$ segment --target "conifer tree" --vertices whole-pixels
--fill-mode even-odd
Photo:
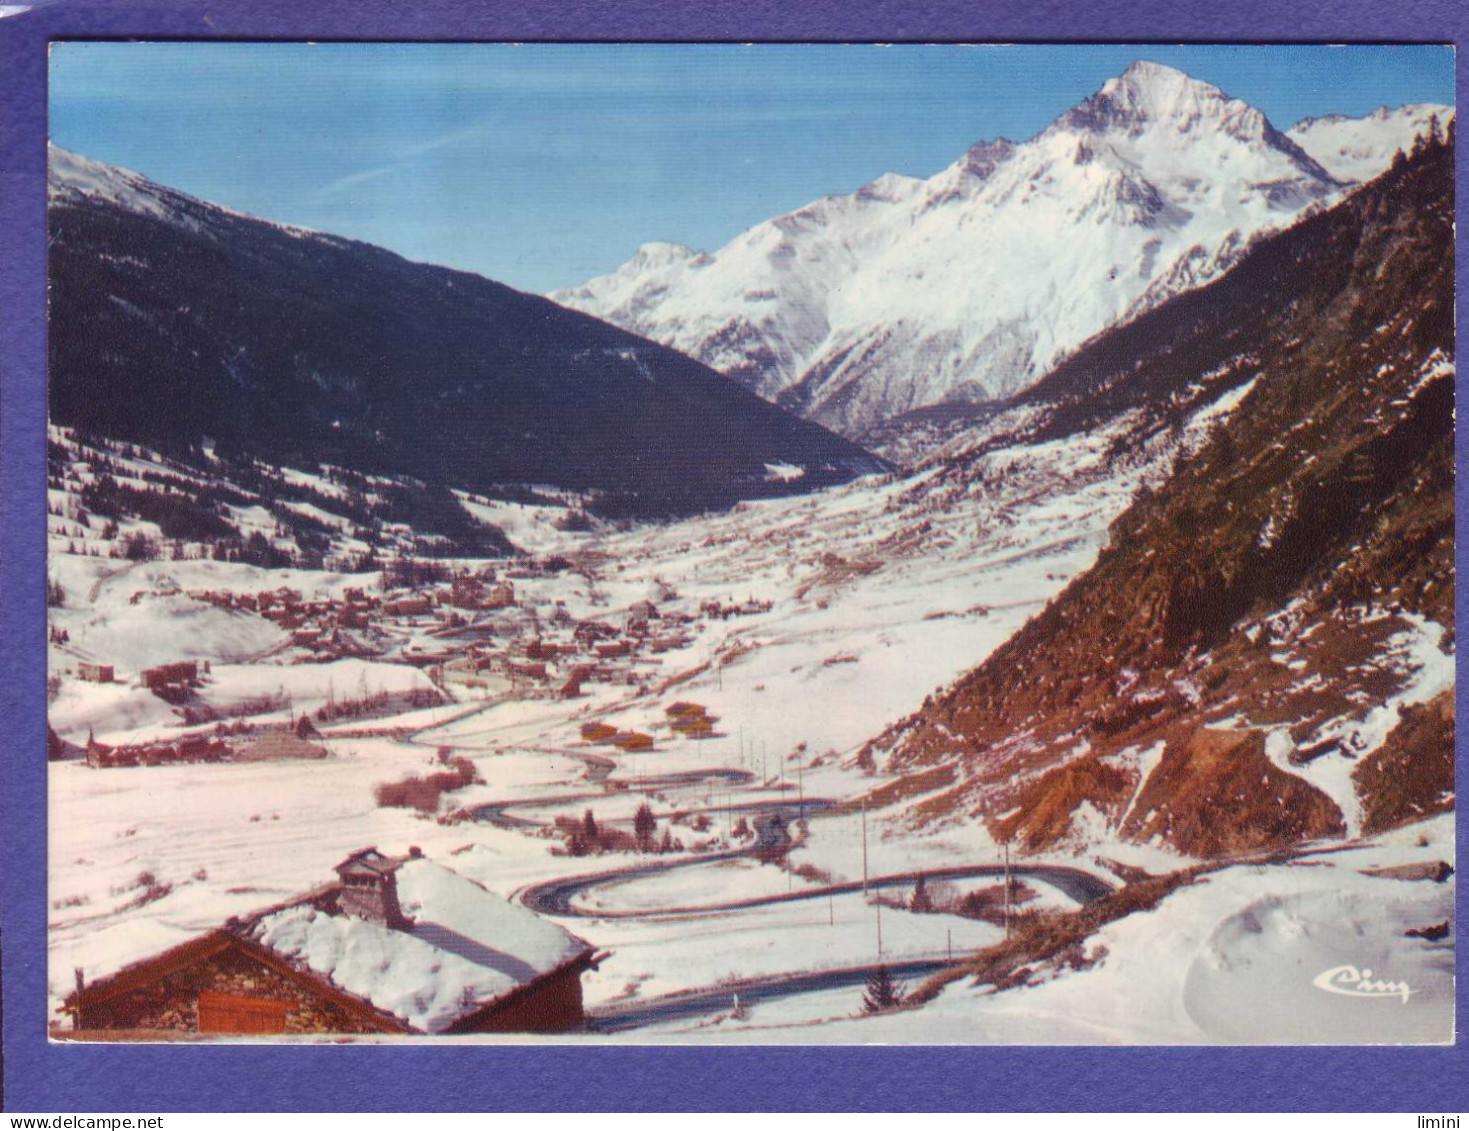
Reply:
[[[645,800],[639,807],[636,812],[633,823],[634,831],[640,850],[646,851],[650,849],[656,829],[657,822],[651,807]]]
[[[927,889],[925,878],[920,875],[915,884],[910,901],[909,907],[911,911],[919,913],[928,913],[934,911],[932,899]]]
[[[878,1013],[894,1008],[902,1003],[907,993],[902,984],[893,978],[886,964],[880,966],[869,976],[863,1002],[863,1010],[867,1013]]]

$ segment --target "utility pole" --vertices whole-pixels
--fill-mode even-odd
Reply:
[[[834,926],[834,895],[830,890],[828,894],[829,910],[829,926]]]
[[[875,903],[877,928],[877,949],[879,961],[882,959],[883,954],[882,931],[881,905],[880,900]]]
[[[863,873],[863,889],[864,899],[868,894],[868,860],[867,837],[866,805],[865,797],[862,802],[862,851]]]
[[[799,748],[797,754],[798,786],[798,816],[800,820],[804,821],[804,798],[803,775],[803,760]]]
[[[948,928],[946,933],[947,935],[947,954],[948,960],[952,961],[952,928]]]
[[[1011,927],[1011,883],[1010,860],[1010,847],[1008,838],[1004,843],[1004,908],[1005,938],[1009,940]]]

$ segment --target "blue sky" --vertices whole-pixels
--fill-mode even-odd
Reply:
[[[1139,57],[1176,66],[1260,107],[1282,130],[1306,115],[1365,114],[1380,105],[1453,100],[1454,54],[1443,47],[873,46],[59,43],[51,51],[50,125],[53,142],[248,213],[368,240],[415,259],[473,270],[526,290],[547,291],[612,269],[647,240],[669,239],[712,250],[754,223],[829,193],[848,192],[886,171],[930,176],[982,138],[1026,139]]]

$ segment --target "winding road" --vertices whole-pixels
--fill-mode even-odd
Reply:
[[[749,979],[713,987],[683,991],[654,998],[605,1004],[587,1012],[587,1031],[595,1033],[616,1033],[654,1024],[681,1021],[733,1009],[736,999],[743,1005],[806,994],[865,985],[880,966],[871,965]],[[952,964],[949,959],[919,958],[896,961],[885,964],[889,974],[900,981],[924,979]]]
[[[754,857],[753,849],[740,849],[666,861],[655,861],[583,876],[560,878],[527,887],[518,894],[519,902],[540,914],[595,919],[661,918],[684,915],[704,915],[814,899],[864,891],[864,883],[856,881],[804,889],[799,891],[698,905],[623,911],[578,908],[572,901],[577,895],[592,889],[638,877],[740,857]],[[1114,891],[1114,885],[1089,872],[1060,865],[1011,865],[1011,876],[1045,882],[1080,903],[1089,903]],[[1005,872],[1004,864],[978,864],[912,871],[871,878],[865,886],[865,890],[910,886],[921,877],[928,881],[992,876],[1003,879]]]
[[[1002,863],[969,864],[910,871],[780,893],[704,903],[631,910],[594,909],[576,905],[576,899],[589,891],[643,877],[740,858],[757,858],[756,846],[692,855],[641,860],[622,867],[539,882],[516,892],[517,901],[539,914],[571,919],[648,920],[712,915],[875,890],[912,887],[918,880],[935,881],[985,877],[1003,878],[1007,870]],[[588,1011],[588,1031],[609,1033],[708,1016],[734,1008],[736,996],[742,1005],[861,986],[880,968],[875,964],[826,970],[796,971],[689,989],[657,997],[607,1003]],[[522,813],[603,800],[625,789],[643,793],[713,784],[726,786],[751,785],[757,776],[748,770],[716,768],[640,776],[624,783],[608,781],[620,764],[609,757],[582,751],[555,750],[587,764],[586,781],[601,788],[545,797],[495,801],[473,806],[470,817],[507,830],[542,829],[551,822]],[[1010,875],[1046,884],[1083,905],[1114,892],[1116,884],[1084,869],[1054,864],[1023,864],[1010,866]],[[836,804],[831,798],[777,798],[672,810],[655,814],[665,820],[677,814],[754,812],[757,829],[778,815],[788,822],[803,817],[818,817]],[[953,964],[952,956],[908,956],[885,964],[890,975],[901,980],[921,980]]]

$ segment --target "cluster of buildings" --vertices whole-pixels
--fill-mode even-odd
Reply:
[[[195,733],[174,739],[154,740],[112,745],[99,742],[90,733],[84,750],[88,765],[98,769],[143,766],[156,766],[182,763],[264,761],[326,758],[329,753],[325,747],[309,740],[321,737],[307,715],[303,715],[292,727],[233,739],[220,727],[213,733]]]
[[[297,590],[282,586],[277,590],[252,593],[208,590],[190,591],[189,597],[223,609],[255,613],[291,633],[292,644],[312,651],[313,658],[324,661],[343,658],[379,655],[383,650],[371,631],[380,614],[383,602],[359,588],[348,588],[342,596],[307,599]]]

